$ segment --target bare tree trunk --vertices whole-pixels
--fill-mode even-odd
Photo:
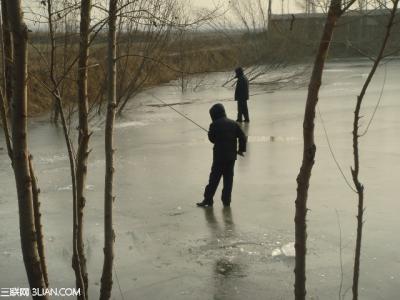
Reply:
[[[40,259],[41,266],[43,273],[45,283],[48,288],[49,285],[46,262],[45,257],[44,242],[41,221],[40,205],[39,196],[40,191],[37,184],[37,180],[35,176],[33,167],[32,162],[32,157],[33,156],[29,155],[29,168],[30,174],[32,181],[32,190],[33,200],[34,216],[36,232],[37,239],[38,245],[38,252]],[[2,88],[0,91],[0,110],[3,129],[6,142],[7,149],[9,157],[13,166],[13,154],[11,138],[9,130],[7,109],[7,105]],[[11,82],[11,78],[6,78],[5,73],[6,68],[3,38],[4,37],[3,30],[3,24],[1,24],[1,31],[2,35],[1,40],[1,44],[3,59],[4,82],[4,86],[6,90],[7,81]]]
[[[53,82],[53,86],[55,83],[55,54],[56,48],[54,32],[52,7],[53,1],[51,0],[47,0],[48,25],[50,42],[50,77]],[[57,103],[57,100],[55,96],[53,96],[53,109],[51,119],[52,122],[56,124],[58,123],[59,115],[60,114]]]
[[[4,44],[3,23],[4,15],[2,15],[0,24],[1,28],[0,29],[1,35],[0,40],[2,56],[2,69],[4,84],[2,88],[0,85],[0,113],[2,125],[3,130],[6,143],[7,151],[12,164],[13,159],[13,155],[11,138],[9,128],[9,118],[8,109],[9,105],[8,105],[6,97],[3,91],[3,87],[5,91],[6,89],[7,81],[6,77],[5,66],[5,55]],[[2,6],[4,1],[1,2]]]
[[[43,233],[41,222],[40,204],[39,197],[40,189],[38,188],[36,176],[35,177],[32,161],[32,156],[29,154],[29,169],[32,182],[32,189],[34,218],[38,247],[38,252],[41,266],[46,287],[49,286],[47,267],[45,257],[45,251]],[[3,18],[6,17],[7,5],[3,0],[2,5],[3,11],[1,29],[2,38],[1,39],[1,45],[3,60],[3,70],[4,88],[8,93],[8,97],[12,97],[12,68],[13,54],[11,42],[12,38],[7,18],[6,24],[3,24]],[[3,93],[1,90],[1,114],[9,158],[13,161],[13,153],[12,149],[8,123],[9,112],[7,112],[9,105],[8,101],[3,98],[5,98]]]
[[[11,138],[9,130],[8,119],[7,117],[5,100],[4,96],[3,91],[0,86],[0,112],[2,124],[3,129],[6,142],[7,150],[11,161],[12,163],[13,157],[13,153],[12,149]]]
[[[40,203],[39,199],[40,189],[38,188],[37,179],[35,175],[32,162],[33,158],[32,155],[29,155],[29,169],[32,182],[32,188],[34,216],[35,225],[38,247],[38,252],[44,280],[47,288],[49,284],[47,268],[45,257],[45,253],[44,240],[41,219],[40,207]]]
[[[77,194],[78,206],[78,227],[77,231],[78,237],[77,243],[81,266],[82,274],[85,286],[85,293],[87,298],[88,281],[88,277],[86,265],[86,259],[84,251],[83,226],[83,219],[85,203],[85,190],[87,170],[87,162],[89,153],[88,148],[90,135],[88,121],[88,106],[87,83],[87,79],[88,73],[87,69],[89,52],[89,36],[91,12],[92,5],[91,0],[81,0],[81,7],[80,34],[80,44],[78,68],[78,90],[79,124],[78,150],[77,154],[76,171]]]
[[[343,12],[341,8],[341,0],[332,0],[331,2],[319,47],[315,60],[312,74],[309,85],[304,117],[303,130],[303,135],[304,143],[302,164],[297,179],[297,191],[295,221],[295,249],[296,253],[295,274],[295,300],[304,300],[306,296],[306,253],[307,231],[306,222],[307,210],[308,189],[316,151],[316,147],[314,139],[314,130],[315,110],[318,100],[318,96],[325,62],[335,26],[338,19]]]
[[[73,215],[73,246],[72,267],[75,273],[76,286],[80,291],[79,299],[86,299],[86,287],[83,278],[81,262],[78,247],[78,202],[77,198],[76,159],[75,154],[68,130],[68,128],[62,104],[62,98],[60,88],[60,82],[57,82],[56,73],[56,49],[52,7],[53,1],[51,0],[47,0],[47,8],[50,44],[50,55],[49,74],[51,84],[51,88],[45,85],[53,98],[53,120],[56,124],[60,116],[70,164],[70,169],[72,185]],[[66,57],[64,57],[64,77],[67,73],[65,65],[65,61]],[[65,46],[65,38],[64,41],[64,56],[66,55]],[[67,36],[67,30],[64,35]]]
[[[5,5],[4,1],[1,2],[2,8],[2,13],[0,23],[1,28],[0,29],[0,35],[1,33],[0,42],[1,49],[2,57],[1,55],[2,63],[2,71],[1,69],[3,80],[3,86],[0,86],[0,113],[2,125],[6,142],[7,149],[9,157],[12,163],[13,156],[11,142],[11,138],[9,128],[9,117],[8,110],[9,104],[5,95],[4,92],[7,88],[7,82],[6,69],[5,64],[6,66],[6,60],[4,40],[4,30],[3,23],[4,17],[8,18],[7,17],[3,9]],[[10,79],[12,78],[7,78]]]
[[[109,25],[108,42],[108,78],[107,82],[108,102],[105,135],[105,158],[106,162],[105,171],[105,183],[104,206],[104,233],[105,237],[104,246],[104,261],[101,282],[100,300],[106,300],[111,298],[112,287],[113,283],[112,277],[114,253],[114,248],[115,234],[113,228],[113,204],[114,200],[113,189],[114,167],[113,131],[115,116],[116,104],[116,32],[117,6],[118,0],[111,0],[109,6],[109,17],[108,21]]]
[[[62,105],[61,98],[59,95],[55,95],[56,102],[60,113],[61,121],[62,126],[65,140],[68,152],[70,167],[72,185],[73,201],[73,248],[72,267],[75,273],[76,286],[81,292],[79,299],[82,300],[88,299],[86,297],[86,290],[81,267],[80,256],[78,250],[78,203],[77,198],[76,177],[75,156],[72,144],[70,137],[68,133],[68,129],[64,111]]]
[[[184,28],[180,29],[179,30],[179,48],[180,64],[180,68],[181,72],[180,73],[181,89],[181,93],[184,93],[186,90],[187,86],[187,82],[185,82],[185,73],[186,69],[185,58],[186,55],[185,50],[185,41],[184,41],[186,33]]]
[[[12,42],[13,44],[12,34],[10,29],[10,25],[8,17],[8,8],[7,1],[1,0],[2,20],[3,49],[4,49],[3,56],[4,54],[4,86],[5,90],[4,92],[7,118],[9,118],[10,114],[9,110],[11,109],[12,93],[12,82],[13,74],[12,76],[13,62],[13,51]]]
[[[354,166],[351,170],[353,181],[355,185],[358,196],[357,234],[355,252],[355,257],[353,273],[353,284],[352,286],[353,300],[358,300],[358,289],[360,265],[362,236],[364,220],[363,219],[363,215],[365,210],[364,205],[364,187],[359,179],[360,164],[359,159],[359,144],[358,142],[360,137],[359,130],[360,113],[362,102],[368,87],[376,71],[378,66],[384,55],[384,53],[393,25],[399,0],[394,0],[393,5],[387,26],[386,27],[386,32],[382,42],[380,50],[375,60],[371,70],[361,90],[360,94],[357,98],[356,107],[354,112],[353,131],[353,150]]]
[[[34,215],[32,185],[32,180],[29,165],[29,156],[27,140],[27,47],[28,29],[23,21],[23,17],[21,9],[21,4],[19,0],[7,0],[8,18],[13,32],[14,66],[14,80],[13,84],[14,90],[12,118],[12,131],[13,165],[16,182],[19,208],[19,217],[22,252],[29,283],[30,287],[44,289],[46,285],[38,251],[37,237],[36,233]],[[38,298],[47,299],[47,296],[37,297]]]
[[[270,26],[272,19],[271,21],[272,15],[272,0],[268,0],[268,7],[267,14],[268,18],[267,25],[267,30],[271,29],[270,28]]]

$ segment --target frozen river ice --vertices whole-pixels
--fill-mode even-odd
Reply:
[[[263,78],[251,87],[252,98],[249,104],[251,123],[243,128],[250,137],[246,158],[239,158],[236,164],[232,208],[224,210],[218,196],[213,209],[196,208],[195,202],[201,201],[211,164],[212,148],[204,132],[159,102],[155,96],[169,103],[177,103],[174,107],[207,128],[210,121],[208,110],[213,103],[223,102],[229,117],[235,118],[236,104],[232,100],[233,88],[220,86],[231,74],[217,73],[191,80],[188,92],[181,94],[177,85],[173,83],[144,91],[130,105],[116,126],[116,191],[115,214],[116,247],[115,270],[119,280],[114,280],[113,299],[122,299],[118,283],[125,299],[293,299],[293,278],[294,202],[296,195],[296,181],[302,154],[302,121],[307,89],[303,78],[262,85]],[[360,280],[360,300],[397,299],[400,292],[400,266],[399,205],[397,187],[400,177],[400,111],[398,75],[400,71],[400,61],[392,61],[379,68],[365,100],[363,126],[367,124],[384,85],[381,105],[366,136],[361,139],[361,180],[365,186],[366,209]],[[331,156],[319,116],[316,128],[317,155],[309,193],[307,283],[309,299],[337,299],[341,278],[343,282],[342,292],[350,300],[356,224],[356,196],[346,185]],[[43,218],[50,283],[52,287],[74,287],[74,275],[71,265],[71,237],[72,208],[68,160],[61,130],[50,125],[45,120],[37,119],[30,123],[30,145],[40,186]],[[347,177],[352,163],[352,147],[351,134],[353,113],[356,97],[371,65],[366,61],[329,62],[325,71],[319,106],[334,152]],[[98,298],[103,256],[103,195],[104,165],[102,119],[93,122],[92,153],[89,161],[85,233],[90,281],[90,299]],[[5,149],[0,151],[0,287],[27,287],[27,282],[20,249],[17,204],[14,178]],[[4,146],[3,135],[0,142]]]

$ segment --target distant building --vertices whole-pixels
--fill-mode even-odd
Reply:
[[[379,48],[384,34],[390,13],[388,10],[379,9],[368,11],[351,11],[343,15],[339,20],[335,30],[330,51],[330,55],[337,56],[359,56],[364,54],[369,55],[374,55]],[[313,53],[321,35],[326,18],[326,14],[322,13],[313,13],[311,14],[294,14],[272,15],[268,30],[268,34],[270,42],[277,45],[285,41],[287,47],[296,47],[295,54],[302,55],[308,55]],[[400,46],[400,32],[399,17],[396,17],[387,49],[392,52],[397,50]]]

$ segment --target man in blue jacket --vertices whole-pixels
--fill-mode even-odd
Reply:
[[[249,85],[248,80],[244,74],[243,68],[239,67],[235,69],[235,70],[237,81],[235,92],[235,101],[237,101],[238,111],[237,120],[235,121],[239,122],[243,122],[243,116],[244,118],[244,122],[249,122],[249,115],[248,110],[247,101],[249,98]]]
[[[237,123],[227,118],[223,104],[216,104],[210,108],[210,115],[213,122],[210,125],[208,136],[210,142],[214,144],[213,151],[213,162],[209,179],[209,182],[204,191],[204,201],[197,203],[197,206],[204,207],[209,207],[213,206],[213,198],[221,178],[223,176],[223,187],[221,200],[225,206],[230,206],[234,172],[234,167],[237,156],[237,154],[244,156],[244,152],[246,152],[246,141],[247,139],[243,131]]]

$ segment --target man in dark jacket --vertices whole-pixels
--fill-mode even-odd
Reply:
[[[247,101],[249,98],[249,85],[248,80],[244,74],[243,68],[239,67],[235,69],[235,70],[237,81],[235,92],[235,101],[237,101],[238,109],[237,122],[242,122],[244,116],[244,122],[249,122],[249,115],[248,110]]]
[[[222,203],[226,206],[230,206],[235,162],[238,154],[244,156],[243,152],[246,152],[246,136],[238,124],[232,120],[227,118],[223,104],[215,104],[210,110],[210,115],[213,122],[210,125],[208,136],[210,142],[214,144],[213,151],[213,162],[209,179],[209,182],[204,191],[204,200],[196,205],[203,207],[213,206],[213,198],[218,186],[221,177],[223,177]],[[239,149],[238,146],[238,140],[239,142]]]

